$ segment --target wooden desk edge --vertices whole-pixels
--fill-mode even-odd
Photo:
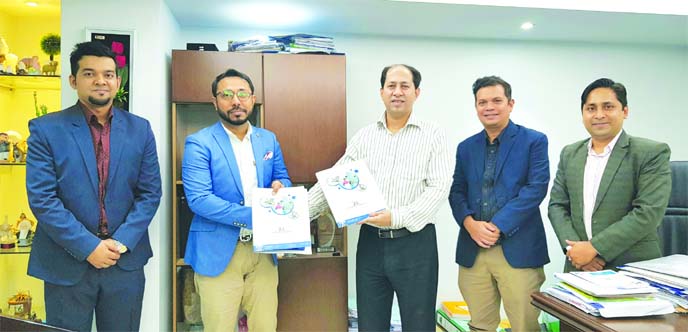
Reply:
[[[581,331],[616,332],[607,326],[596,321],[594,316],[592,316],[578,309],[545,293],[537,292],[532,294],[531,295],[531,304],[540,309],[558,318],[563,323],[565,323]]]

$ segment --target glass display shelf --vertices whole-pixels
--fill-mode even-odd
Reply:
[[[15,247],[10,249],[0,249],[0,255],[9,254],[29,254],[31,251],[31,246],[21,247],[15,245]]]
[[[5,160],[1,160],[3,161],[0,161],[0,166],[20,166],[24,165],[25,167],[26,163],[24,162],[9,162]]]
[[[54,75],[0,75],[0,87],[11,89],[41,89],[60,90],[61,85],[60,76]]]

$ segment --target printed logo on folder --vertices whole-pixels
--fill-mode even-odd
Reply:
[[[370,213],[381,211],[387,208],[383,197],[377,185],[364,160],[360,160],[348,164],[336,166],[332,168],[315,173],[326,199],[329,205],[338,227],[344,227],[361,221],[367,218]]]

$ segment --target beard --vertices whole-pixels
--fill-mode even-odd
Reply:
[[[247,110],[243,108],[237,106],[226,111],[217,110],[218,115],[225,121],[230,124],[235,126],[239,126],[244,124],[249,121],[248,120],[252,112],[250,112]],[[237,110],[241,110],[245,112],[247,114],[245,118],[241,119],[232,119],[230,115],[229,114],[234,111],[236,111]]]
[[[100,106],[105,106],[109,104],[111,100],[110,98],[98,99],[95,98],[91,96],[89,96],[88,99],[89,103],[93,105]]]

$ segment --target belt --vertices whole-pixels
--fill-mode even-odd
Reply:
[[[377,232],[378,237],[384,239],[392,239],[401,238],[412,234],[412,232],[405,228],[400,228],[402,229],[378,229]]]
[[[241,236],[240,234],[239,238],[239,242],[250,242],[252,239],[252,234],[248,234],[248,235]]]

